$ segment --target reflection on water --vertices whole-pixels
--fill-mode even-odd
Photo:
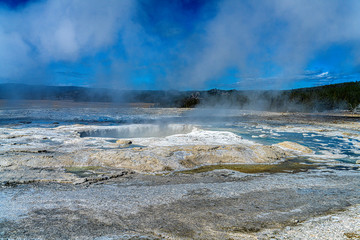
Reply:
[[[290,173],[305,172],[311,169],[314,169],[318,167],[315,163],[308,161],[304,159],[300,159],[296,158],[297,159],[289,159],[285,161],[278,164],[222,164],[202,166],[191,170],[180,171],[177,173],[189,174],[205,172],[211,171],[213,170],[224,169],[237,171],[245,173]]]
[[[322,163],[317,162],[313,162],[305,158],[290,158],[285,161],[278,164],[224,164],[208,165],[188,170],[181,171],[175,172],[178,174],[192,174],[206,172],[223,169],[236,171],[246,173],[252,174],[259,173],[291,173],[306,172],[310,170],[317,169],[322,169],[322,171],[341,170],[347,170],[345,171],[353,170],[357,171],[360,168],[355,166],[337,165],[329,165]]]

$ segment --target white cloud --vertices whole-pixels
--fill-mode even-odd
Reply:
[[[295,76],[303,74],[307,64],[316,56],[318,50],[324,51],[333,44],[349,44],[354,46],[354,58],[360,64],[360,0],[334,0],[330,1],[296,0],[252,1],[226,0],[217,2],[217,11],[213,19],[195,22],[197,31],[172,46],[175,48],[162,47],[162,43],[157,36],[152,35],[139,24],[133,21],[137,16],[138,6],[136,0],[45,0],[32,3],[20,10],[12,11],[0,8],[0,78],[20,78],[31,73],[31,69],[45,69],[47,65],[57,61],[74,62],[86,56],[93,56],[102,51],[116,46],[124,52],[125,57],[121,58],[115,54],[110,56],[108,69],[101,66],[94,66],[95,75],[100,83],[107,81],[111,83],[124,79],[130,79],[134,72],[139,72],[138,66],[146,66],[151,74],[155,76],[160,86],[175,88],[194,88],[203,87],[206,82],[219,78],[230,68],[239,69],[241,81],[250,81],[246,76],[260,80],[255,83],[261,85],[261,80],[275,66],[283,72],[270,80],[265,78],[264,84],[271,84],[276,87],[288,82],[298,80]]]
[[[317,74],[316,77],[321,78],[325,78],[329,76],[329,72],[322,72],[324,73]]]
[[[249,1],[225,0],[219,6],[219,11],[215,18],[206,26],[205,34],[200,40],[195,51],[191,52],[191,58],[185,58],[187,65],[174,75],[178,75],[181,80],[185,80],[184,85],[194,84],[199,85],[206,83],[209,79],[218,78],[223,75],[228,68],[237,68],[241,74],[240,79],[247,81],[245,76],[251,75],[258,79],[267,74],[271,67],[281,69],[280,77],[273,78],[272,86],[277,87],[297,79],[290,76],[299,75],[306,69],[307,65],[316,55],[320,51],[324,51],[334,44],[350,44],[355,47],[354,54],[360,52],[360,1],[355,0],[343,1],[284,0],[268,1]],[[360,64],[360,58],[356,62]],[[263,84],[269,84],[266,80]]]
[[[119,1],[113,0],[104,1],[90,0],[85,1],[75,0],[51,0],[34,3],[25,8],[18,11],[9,11],[5,9],[0,9],[0,32],[1,46],[0,60],[3,70],[0,77],[11,77],[14,71],[12,69],[27,67],[31,67],[35,60],[39,66],[40,63],[45,65],[54,61],[75,61],[81,57],[95,54],[104,48],[114,45],[118,39],[118,34],[125,29],[131,21],[135,3],[130,0],[123,0]],[[27,61],[30,57],[33,61]]]

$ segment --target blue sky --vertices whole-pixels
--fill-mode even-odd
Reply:
[[[0,0],[0,83],[12,82],[34,84],[86,86],[125,89],[177,89],[182,90],[215,88],[228,89],[287,89],[305,87],[360,80],[360,0],[275,0],[271,1],[259,0],[113,0],[104,1],[90,0],[85,1],[63,0]]]

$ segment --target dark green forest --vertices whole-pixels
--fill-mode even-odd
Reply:
[[[350,82],[348,83],[343,83],[316,87],[277,91],[252,91],[222,90],[214,89],[207,91],[199,92],[198,91],[196,97],[193,92],[192,96],[185,98],[182,105],[185,107],[193,107],[198,105],[209,106],[221,105],[249,110],[287,111],[293,111],[308,112],[321,111],[344,110],[355,111],[360,103],[360,82]]]

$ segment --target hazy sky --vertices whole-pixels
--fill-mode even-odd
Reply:
[[[233,89],[282,89],[313,86],[342,82],[360,80],[360,0],[212,0],[90,0],[0,0],[0,83],[15,82],[34,84],[91,86],[109,88],[132,89],[206,89],[210,88]]]

